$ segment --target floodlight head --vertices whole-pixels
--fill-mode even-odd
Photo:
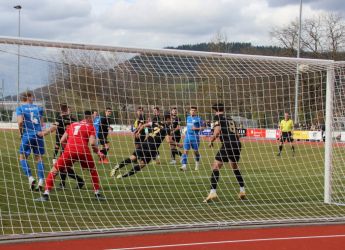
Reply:
[[[21,5],[17,5],[13,7],[18,10],[22,9],[22,6]]]

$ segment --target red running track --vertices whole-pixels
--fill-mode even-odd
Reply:
[[[97,250],[112,249],[117,250],[121,249],[134,250],[146,249],[177,250],[204,250],[220,249],[253,250],[259,249],[270,250],[290,250],[294,249],[303,250],[325,250],[329,249],[336,250],[345,250],[345,225],[321,225],[319,226],[274,227],[270,228],[250,229],[217,230],[194,232],[185,232],[150,234],[127,236],[118,236],[94,238],[82,239],[74,239],[44,242],[15,243],[9,244],[0,244],[0,249],[13,250],[35,250],[39,249],[60,250],[70,249],[77,250]]]

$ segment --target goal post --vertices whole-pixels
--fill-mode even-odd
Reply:
[[[162,229],[280,224],[294,223],[345,222],[343,207],[345,203],[343,163],[345,152],[345,63],[328,60],[305,59],[159,49],[130,48],[6,37],[0,37],[0,78],[4,83],[0,105],[0,173],[3,177],[0,181],[0,231],[4,238],[18,234],[114,232]],[[103,118],[108,107],[112,110],[111,127],[108,138],[109,148],[104,149],[99,139],[99,149],[107,151],[109,163],[104,163],[95,153],[93,157],[100,178],[101,192],[106,201],[95,200],[92,179],[89,172],[76,163],[74,167],[75,173],[83,179],[85,184],[82,189],[76,189],[77,184],[73,177],[66,177],[66,189],[59,188],[61,177],[57,176],[48,202],[34,202],[43,192],[30,191],[28,177],[24,174],[19,157],[20,137],[17,124],[12,122],[12,116],[16,117],[17,98],[16,91],[18,46],[20,46],[20,93],[30,90],[34,95],[34,103],[44,108],[44,121],[47,129],[54,123],[62,103],[67,104],[73,117],[77,120],[82,120],[84,110],[98,111]],[[133,133],[140,106],[144,111],[145,123],[154,119],[154,108],[159,107],[161,119],[175,107],[181,120],[182,142],[185,138],[186,119],[192,106],[196,106],[205,128],[200,135],[200,164],[196,171],[193,152],[189,152],[187,171],[180,171],[181,158],[165,139],[159,148],[159,162],[151,162],[138,172],[135,163],[127,160],[128,164],[116,173],[124,174],[133,170],[131,176],[121,179],[110,176],[111,170],[130,156],[135,150]],[[242,146],[239,166],[244,179],[247,200],[238,200],[239,187],[238,180],[227,162],[220,171],[217,193],[220,200],[204,204],[203,201],[210,191],[211,168],[221,144],[217,140],[212,149],[208,145],[213,131],[214,115],[211,106],[223,102],[226,116],[236,123]],[[293,134],[293,144],[286,141],[278,157],[280,142],[278,125],[284,117],[286,111],[291,118],[298,117]],[[54,150],[56,139],[54,133],[45,137],[44,173],[45,177],[53,166]],[[38,177],[35,159],[31,154],[28,160],[33,176]],[[153,128],[144,128],[144,136],[149,136]],[[184,149],[177,147],[182,154]]]

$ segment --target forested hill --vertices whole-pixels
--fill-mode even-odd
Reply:
[[[195,51],[219,52],[223,53],[246,54],[262,55],[273,56],[293,56],[294,52],[293,51],[276,46],[254,46],[250,43],[233,42],[229,43],[224,42],[216,43],[208,42],[210,43],[206,43],[190,44],[180,45],[176,47],[170,46],[166,47],[166,49],[190,50]]]

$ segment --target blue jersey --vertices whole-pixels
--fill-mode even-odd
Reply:
[[[202,127],[202,119],[198,116],[188,116],[187,119],[187,124],[186,129],[187,127],[186,133],[186,137],[191,138],[189,139],[195,138],[196,140],[199,136],[200,132],[200,130],[192,130],[193,127],[198,128]]]
[[[94,126],[96,131],[96,137],[98,135],[100,128],[100,116],[98,116],[94,118],[93,123]]]
[[[22,116],[23,118],[23,135],[27,135],[32,136],[30,135],[35,135],[39,132],[42,131],[41,117],[43,116],[43,108],[33,104],[24,104],[18,107],[17,106],[16,112],[17,116]]]

